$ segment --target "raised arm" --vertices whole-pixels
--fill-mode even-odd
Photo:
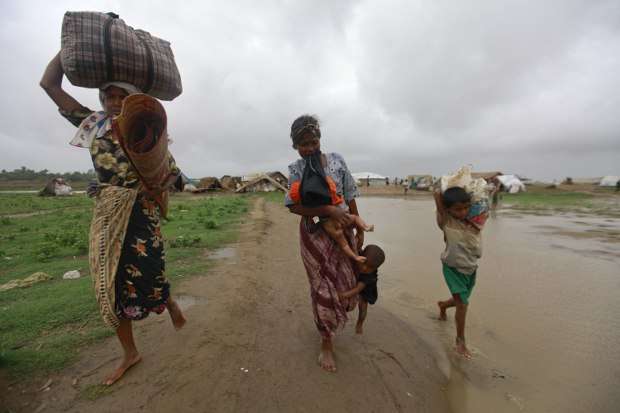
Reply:
[[[71,113],[85,110],[84,106],[82,105],[65,91],[62,88],[62,83],[64,72],[61,64],[60,51],[49,63],[40,82],[40,85],[55,103],[59,109],[67,113]]]
[[[434,193],[434,197],[436,205],[436,215],[437,223],[440,229],[444,229],[443,228],[445,221],[445,216],[446,212],[445,207],[442,200],[442,196],[440,190],[436,190]]]

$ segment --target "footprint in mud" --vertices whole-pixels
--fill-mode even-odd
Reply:
[[[485,329],[483,333],[483,334],[485,337],[494,341],[499,341],[499,338],[494,330],[486,329]]]
[[[491,368],[491,374],[492,378],[497,379],[506,379],[509,377],[508,374],[505,373],[497,369],[493,368],[492,370]]]

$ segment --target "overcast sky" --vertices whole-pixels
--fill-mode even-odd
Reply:
[[[185,90],[175,101],[166,103],[173,154],[189,177],[245,173],[262,170],[283,170],[297,155],[290,145],[289,128],[294,118],[303,113],[317,114],[322,122],[322,150],[342,153],[353,172],[370,171],[390,176],[424,172],[439,175],[471,162],[477,170],[498,170],[542,179],[620,174],[620,0],[547,0],[540,2],[508,0],[449,1],[445,0],[307,1],[72,1],[36,2],[3,0],[0,4],[0,86],[0,170],[25,166],[56,171],[83,170],[91,168],[89,152],[67,145],[76,129],[60,116],[38,84],[47,63],[59,49],[61,22],[66,10],[115,11],[130,25],[171,41]],[[65,88],[84,105],[98,109],[97,92],[73,87],[65,80]]]

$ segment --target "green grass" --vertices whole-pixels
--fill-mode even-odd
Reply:
[[[52,280],[40,283],[28,288],[18,288],[0,293],[0,367],[6,368],[11,376],[21,378],[37,373],[58,370],[74,360],[78,348],[113,334],[100,319],[90,277],[86,276],[77,280],[62,280],[63,273],[77,268],[88,274],[87,239],[93,201],[81,195],[62,199],[62,205],[56,202],[62,198],[40,198],[35,195],[18,195],[23,205],[20,210],[27,213],[47,209],[56,209],[50,214],[13,218],[0,218],[0,285],[10,280],[24,278],[35,272],[42,271],[52,276]],[[172,197],[168,221],[163,221],[163,232],[166,239],[167,275],[173,285],[184,277],[205,273],[209,265],[203,249],[214,249],[235,239],[237,224],[248,211],[250,198],[236,196],[192,197]],[[2,195],[0,204],[6,205],[10,202]]]
[[[503,194],[503,202],[512,205],[517,208],[532,209],[548,208],[555,209],[584,208],[591,208],[593,204],[591,200],[595,197],[589,193],[575,192],[526,192],[515,194]]]
[[[76,194],[72,196],[60,197],[40,197],[35,194],[12,194],[0,193],[0,216],[24,213],[31,213],[59,209],[87,207],[92,206],[92,201],[84,195]]]
[[[33,190],[38,191],[44,188],[48,181],[47,179],[23,180],[4,180],[0,179],[0,191],[25,191],[23,190],[31,191]],[[85,180],[81,181],[68,180],[68,184],[71,186],[74,191],[81,190],[85,190],[88,185],[89,181]]]

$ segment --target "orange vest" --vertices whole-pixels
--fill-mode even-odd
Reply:
[[[343,196],[338,195],[336,183],[334,181],[330,176],[326,176],[326,179],[331,197],[332,205],[338,205],[344,202]],[[301,204],[301,195],[300,191],[301,185],[301,179],[292,183],[289,192],[289,196],[292,201],[296,204]]]

